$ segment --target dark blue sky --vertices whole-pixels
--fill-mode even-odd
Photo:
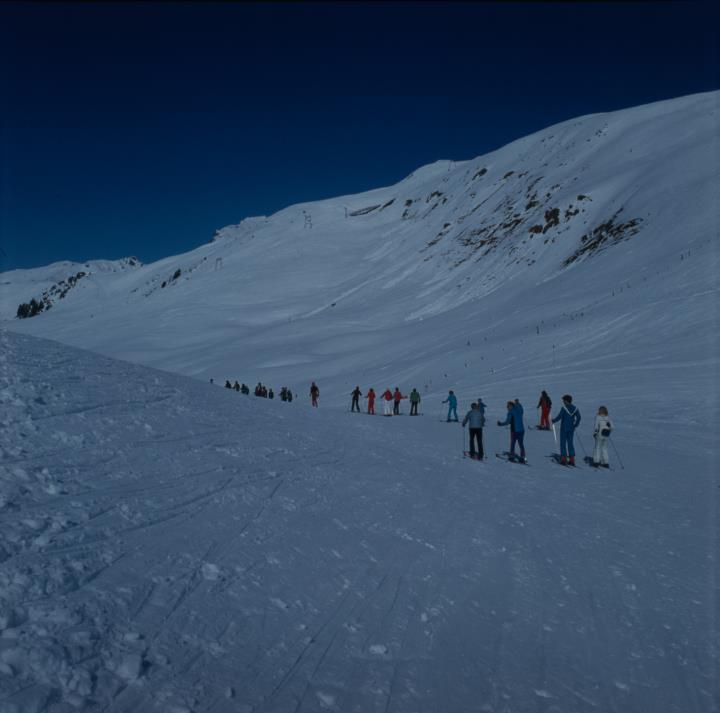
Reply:
[[[449,2],[349,3],[53,3],[0,3],[0,269],[36,266],[63,259],[117,258],[132,254],[147,262],[184,251],[210,240],[215,229],[253,215],[269,214],[293,203],[351,193],[394,183],[419,166],[441,158],[467,160],[550,124],[580,115],[720,88],[718,69],[718,13],[701,2],[629,3],[455,3]]]

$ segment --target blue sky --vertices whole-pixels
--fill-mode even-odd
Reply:
[[[293,203],[362,191],[396,182],[421,165],[443,158],[467,160],[558,121],[718,88],[718,13],[705,2],[619,3],[322,2],[318,3],[0,3],[0,270],[36,266],[63,259],[79,260],[137,255],[144,263],[193,248],[211,239],[215,229],[253,215],[269,214]]]

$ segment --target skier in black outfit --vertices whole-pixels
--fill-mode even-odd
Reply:
[[[359,399],[362,395],[361,391],[357,385],[351,393],[352,399],[351,407],[351,411],[355,411],[357,409],[358,414],[360,412]]]

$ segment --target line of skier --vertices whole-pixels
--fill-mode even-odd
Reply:
[[[401,415],[401,402],[407,398],[410,403],[410,416],[418,416],[418,410],[421,400],[419,392],[414,387],[409,395],[403,395],[397,386],[393,392],[389,387],[380,395],[383,405],[383,416]],[[364,397],[359,387],[357,385],[351,393],[351,411],[361,413],[359,398],[365,398],[367,401],[367,414],[375,414],[375,406],[376,394],[373,388],[370,388]]]
[[[552,403],[547,393],[543,390],[537,407],[541,412],[538,430],[555,430],[552,424],[559,423],[560,456],[558,462],[562,465],[574,466],[576,455],[574,441],[575,431],[581,422],[581,415],[570,394],[565,394],[562,398],[562,406],[556,416],[550,420],[550,411]],[[510,450],[506,452],[508,460],[523,463],[527,462],[524,440],[525,431],[524,420],[524,410],[519,400],[506,402],[507,414],[505,420],[497,420],[498,427],[510,426]],[[593,434],[595,442],[592,458],[587,459],[592,466],[609,468],[608,440],[613,429],[607,407],[600,406],[596,415]],[[470,458],[484,459],[482,435],[485,422],[485,405],[481,398],[471,406],[462,422],[463,427],[469,424],[470,444],[469,452]],[[448,397],[443,403],[450,403],[447,421],[456,420],[449,418],[457,403],[451,390]],[[515,451],[519,447],[519,456]]]
[[[274,399],[275,394],[272,388],[267,387],[259,381],[253,392],[255,396],[265,398]],[[233,384],[227,379],[225,383],[225,388],[234,390],[245,395],[250,395],[250,388],[244,383],[240,384],[237,380]],[[283,386],[280,391],[279,397],[281,401],[288,402],[292,402],[293,395],[291,390]],[[212,378],[209,383],[214,383]]]
[[[575,431],[581,422],[581,415],[570,394],[562,396],[562,405],[556,416],[550,420],[552,401],[547,392],[542,390],[537,406],[541,416],[537,430],[554,431],[554,424],[559,423],[559,437],[560,455],[557,461],[562,465],[574,466],[576,455],[574,440]],[[504,421],[497,420],[498,427],[510,426],[510,448],[507,454],[508,460],[525,463],[527,459],[524,441],[524,410],[519,399],[506,402],[507,414]],[[587,461],[595,467],[609,468],[608,440],[613,429],[606,406],[600,406],[596,415],[593,435],[595,442],[592,458]],[[480,397],[471,407],[462,421],[462,428],[469,424],[469,457],[479,459],[484,459],[483,434],[486,406]],[[411,406],[410,415],[417,415],[421,399],[419,392],[414,387],[409,395],[404,395],[397,386],[393,392],[388,387],[381,395],[384,416],[401,415],[401,400],[409,399]],[[453,390],[449,390],[448,397],[441,402],[448,405],[446,422],[459,422],[457,410],[459,401]],[[351,411],[360,413],[360,399],[364,396],[357,385],[351,393]],[[367,414],[375,414],[376,393],[371,387],[364,397],[367,401]],[[314,381],[310,390],[313,406],[317,406],[319,390]]]
[[[559,438],[560,454],[557,460],[561,465],[574,466],[576,455],[574,441],[575,432],[581,421],[581,415],[570,394],[562,396],[562,405],[555,417],[551,419],[552,400],[544,389],[540,395],[537,406],[540,416],[537,430],[555,431],[554,424],[559,423]],[[521,463],[527,462],[524,440],[525,431],[523,407],[518,398],[506,403],[507,413],[505,419],[496,421],[499,427],[510,427],[510,448],[505,454],[508,460]],[[485,413],[488,406],[478,397],[462,420],[462,427],[469,426],[469,457],[476,459],[484,459],[483,430],[486,422]],[[591,466],[609,468],[608,442],[613,428],[606,406],[600,406],[596,415],[593,436],[595,442],[592,457],[586,458]],[[417,416],[422,399],[417,389],[413,388],[409,395],[403,394],[398,387],[392,390],[388,387],[380,394],[384,416],[401,415],[401,402],[409,399],[411,416]],[[357,385],[351,392],[350,411],[361,413],[360,398],[367,400],[367,414],[375,415],[376,391],[370,387],[365,395]],[[458,400],[453,390],[449,390],[448,395],[441,403],[448,406],[446,422],[458,422]],[[273,390],[259,382],[254,391],[256,396],[274,399]],[[318,408],[320,392],[318,385],[313,381],[310,388],[311,405]],[[247,394],[251,392],[246,385],[226,380],[225,387]],[[291,402],[294,396],[289,388],[281,387],[280,396],[281,401]]]

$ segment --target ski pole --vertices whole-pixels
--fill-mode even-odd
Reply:
[[[554,440],[557,447],[558,440],[554,423],[551,423]]]
[[[625,469],[620,457],[619,453],[617,449],[614,444],[613,440],[609,437],[608,438],[608,439],[613,447],[614,450],[617,456],[619,462],[622,469]]]
[[[462,432],[463,451],[463,455],[464,455],[466,451],[465,444],[465,431],[464,427],[461,428]]]
[[[583,452],[586,459],[588,456],[581,439],[578,434],[577,440],[578,438],[578,442],[580,445]]]

